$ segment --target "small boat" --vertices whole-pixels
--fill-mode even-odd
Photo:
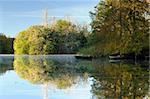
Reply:
[[[110,54],[109,59],[121,59],[122,58],[121,55],[111,55]]]

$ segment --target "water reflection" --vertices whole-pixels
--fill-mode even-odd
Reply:
[[[143,65],[143,63],[139,63],[134,64],[134,62],[128,62],[130,61],[114,63],[110,63],[108,59],[104,59],[82,60],[76,59],[72,56],[16,56],[15,58],[13,57],[0,57],[0,72],[1,76],[5,74],[6,72],[10,70],[14,70],[19,77],[35,85],[42,85],[43,95],[43,99],[48,99],[48,95],[50,98],[50,95],[49,90],[53,90],[54,89],[49,89],[51,85],[52,86],[53,86],[57,89],[61,89],[66,90],[71,88],[72,86],[77,85],[84,86],[82,85],[87,84],[88,79],[92,77],[92,83],[88,86],[92,86],[89,92],[91,92],[91,98],[87,98],[90,99],[141,99],[145,97],[149,97],[150,96],[149,91],[149,67],[147,63]],[[86,96],[85,99],[87,99]],[[8,79],[10,78],[5,78]],[[76,92],[78,91],[77,89]]]
[[[92,88],[93,95],[94,93],[98,99],[103,98],[101,97],[108,99],[143,99],[146,95],[148,98],[149,86],[149,72],[147,68],[141,68],[141,65],[137,64],[135,65],[131,64],[117,63],[119,64],[108,63],[104,63],[99,65],[96,64],[92,66],[95,68],[96,68],[95,71],[92,76],[94,77]]]
[[[13,70],[13,63],[14,57],[12,56],[0,56],[0,75],[6,74],[5,73],[9,70]]]
[[[67,59],[63,59],[63,62],[54,58],[52,60],[51,57],[39,57],[29,56],[26,56],[22,57],[16,57],[14,61],[14,69],[17,74],[22,78],[29,81],[30,82],[34,84],[43,84],[44,94],[44,99],[48,99],[48,85],[51,84],[59,89],[65,89],[69,88],[75,84],[79,83],[80,82],[84,82],[86,83],[88,75],[87,77],[87,75],[89,71],[88,67],[92,67],[90,66],[82,66],[83,63],[85,64],[85,62],[76,62],[75,63],[75,59],[73,63],[72,64],[72,60],[70,61]],[[88,62],[87,60],[86,62]]]
[[[56,88],[64,89],[73,85],[71,84],[76,84],[80,80],[84,80],[86,79],[84,75],[87,73],[85,68],[83,71],[83,66],[81,70],[80,68],[82,67],[78,65],[80,64],[75,64],[67,62],[64,62],[60,63],[60,61],[56,60],[52,60],[48,57],[16,57],[14,63],[14,69],[19,76],[24,79],[25,79],[34,84],[41,84],[49,82],[54,84],[58,87]]]

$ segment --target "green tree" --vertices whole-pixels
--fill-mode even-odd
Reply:
[[[28,43],[29,33],[27,31],[23,31],[19,33],[14,42],[14,48],[15,54],[29,54],[29,41]]]
[[[2,53],[6,52],[6,48],[3,46],[7,45],[5,44],[6,40],[6,36],[2,34],[0,36],[0,53]]]
[[[72,32],[77,32],[76,27],[76,25],[69,21],[65,20],[56,20],[53,24],[52,22],[51,28],[55,30],[56,31],[58,31],[62,34],[60,35],[65,35]]]
[[[50,29],[43,26],[33,26],[28,29],[24,31],[19,33],[19,34],[16,38],[14,42],[14,46],[15,54],[31,54],[35,55],[42,54],[49,54],[54,52],[54,48],[55,40],[54,42],[53,37],[52,33],[53,33]]]
[[[44,26],[34,26],[30,28],[28,32],[30,33],[29,37],[28,41],[29,40],[30,45],[29,54],[48,54],[53,53],[55,49],[54,50],[54,45],[55,41],[53,40],[53,36],[52,32],[53,33],[49,28],[45,28]]]
[[[0,34],[0,54],[13,54],[13,40],[15,39],[11,38],[10,38],[4,35],[5,34]]]
[[[148,2],[143,1],[139,0],[128,0],[130,1],[124,0],[102,0],[95,8],[95,12],[91,12],[92,20],[91,27],[92,25],[92,33],[90,36],[90,45],[89,49],[93,50],[91,54],[100,56],[101,55],[120,54],[126,54],[131,53],[140,54],[140,53],[144,48],[148,48],[149,27],[149,23],[147,18],[145,17],[148,16],[148,8],[149,10]]]
[[[19,33],[14,42],[14,46],[15,54],[25,54],[36,55],[43,54],[41,55],[56,53],[77,53],[78,50],[82,47],[83,47],[86,42],[86,38],[84,34],[85,33],[85,29],[78,29],[77,26],[70,22],[65,20],[57,20],[56,22],[52,23],[50,27],[38,26],[33,26],[28,29],[24,31]]]
[[[88,31],[87,28],[85,28],[81,26],[74,24],[72,22],[65,20],[58,20],[53,23],[52,24],[50,28],[55,32],[59,33],[58,34],[57,39],[56,37],[57,45],[56,43],[57,49],[57,53],[77,53],[80,48],[84,47],[85,43],[86,43],[86,39],[85,34],[89,32]]]

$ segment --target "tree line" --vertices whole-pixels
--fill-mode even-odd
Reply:
[[[14,38],[6,37],[6,35],[3,35],[5,34],[0,33],[0,54],[13,54],[14,52],[13,48],[13,44]]]
[[[150,31],[149,22],[150,22],[148,17],[150,12],[149,11],[149,4],[150,3],[145,0],[101,0],[97,6],[95,7],[95,11],[91,12],[92,24],[91,22],[92,32],[87,43],[87,47],[81,50],[80,52],[85,54],[89,54],[93,56],[103,56],[117,54],[123,55],[127,54],[131,54],[138,55],[142,53],[146,50],[148,53],[149,51],[149,35]]]
[[[103,56],[113,55],[117,54],[122,55],[135,55],[135,56],[144,54],[148,55],[149,51],[149,35],[150,31],[149,22],[150,24],[149,15],[150,11],[149,10],[149,2],[146,0],[101,0],[95,8],[95,11],[91,12],[90,13],[92,21],[91,24],[91,31],[89,31],[89,28],[75,24],[69,21],[65,20],[58,20],[47,26],[38,25],[36,26],[32,26],[29,28],[19,33],[15,39],[14,44],[14,48],[15,54],[29,54],[33,55],[44,54],[56,54],[77,53],[86,55],[90,55],[94,57]],[[7,48],[9,47],[4,47]]]
[[[23,31],[19,33],[14,42],[14,46],[15,54],[25,54],[36,55],[43,54],[41,55],[54,54],[63,54],[77,53],[80,48],[84,46],[87,40],[85,35],[88,34],[87,28],[85,27],[80,26],[76,25],[69,21],[65,20],[58,20],[48,26],[42,26],[38,25],[36,26],[32,26],[26,30]]]

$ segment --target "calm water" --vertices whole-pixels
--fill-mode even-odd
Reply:
[[[149,64],[145,62],[139,62],[125,61],[121,62],[113,63],[106,59],[101,59],[83,60],[77,59],[71,55],[69,56],[62,55],[52,56],[2,56],[1,54],[0,59],[0,99],[141,99],[145,98],[146,99],[150,98],[149,85]]]

